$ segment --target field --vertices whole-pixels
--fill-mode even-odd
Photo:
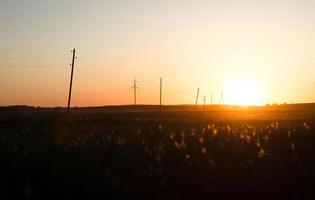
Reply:
[[[222,107],[216,106],[204,108],[199,106],[195,112],[191,106],[172,106],[164,107],[161,113],[156,106],[129,106],[94,108],[74,108],[70,114],[65,113],[62,108],[47,109],[20,107],[0,108],[0,199],[149,199],[315,199],[315,104],[301,105],[290,105],[242,108],[238,107]]]

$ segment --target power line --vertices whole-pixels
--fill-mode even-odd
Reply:
[[[123,82],[123,80],[118,78],[112,77],[109,73],[100,71],[101,70],[97,70],[97,68],[93,67],[93,71],[99,72],[97,74],[101,76],[102,75],[106,76],[109,80],[110,79],[119,85],[125,88],[125,86],[122,86],[121,82]],[[86,66],[87,68],[89,64],[88,64],[84,62],[82,62],[86,65],[82,65],[81,63],[81,66]]]
[[[96,74],[93,74],[84,68],[80,68],[77,63],[76,65],[77,77],[77,79],[83,79],[84,81],[88,81],[98,79],[99,82],[103,82],[104,81],[103,77],[97,77],[93,76]],[[93,90],[93,93],[100,94],[104,94],[104,92],[110,93],[117,92],[116,87],[115,85],[115,88],[103,88],[103,89],[98,87],[96,90]],[[80,69],[81,70],[82,70],[86,73],[82,73],[86,76],[79,76]],[[82,82],[80,81],[78,80],[78,82]],[[122,89],[126,89],[125,87]],[[92,88],[95,89],[95,87]]]
[[[16,52],[31,53],[64,53],[68,51],[66,50],[41,50],[29,49],[25,49],[9,48],[0,48],[1,51],[7,51]]]
[[[180,91],[176,91],[164,90],[164,93],[168,93],[179,94],[187,95],[196,94],[193,92],[188,92]]]
[[[55,65],[0,65],[0,68],[56,68],[67,64],[63,64],[57,65],[57,64]]]
[[[89,78],[85,77],[85,79],[92,78],[94,80],[96,78],[101,82],[102,82],[106,79],[103,76],[98,73],[94,74],[90,72],[90,71],[85,68],[82,68],[78,67],[78,63],[76,67],[77,71],[81,70],[80,69],[84,71],[86,73],[82,73],[85,75],[89,75]],[[126,87],[114,86],[116,87],[111,89],[105,88],[103,89],[93,90],[93,93],[98,95],[103,94],[105,93],[103,92],[110,93],[117,92],[116,88],[119,87],[123,89],[126,89]],[[100,77],[95,77],[97,76],[95,75],[99,76]]]
[[[103,66],[102,68],[100,64],[88,64],[86,60],[80,58],[80,61],[84,60],[83,61],[83,62],[86,66],[87,65],[93,66],[93,70],[98,71],[98,72],[103,74],[108,78],[118,83],[122,83],[120,82],[125,81],[125,79],[123,79],[112,73],[106,70],[105,71]],[[141,81],[141,83],[150,84],[150,86],[146,85],[142,87],[142,91],[143,89],[143,87],[148,88],[155,88],[160,86],[154,84],[153,86],[153,82],[149,81]],[[97,70],[98,69],[100,70]]]
[[[117,81],[118,80],[122,80],[121,78],[114,74],[106,70],[105,72],[103,67],[100,66],[102,65],[96,64],[90,64],[85,61],[85,59],[83,59],[83,62],[80,57],[80,62],[82,62],[86,65],[89,66],[93,66],[94,71],[96,69],[100,69],[96,71],[99,71],[97,72],[104,73],[108,78],[113,79]]]
[[[108,79],[106,79],[105,74],[99,73],[94,73],[96,74],[91,73],[87,68],[84,68],[87,67],[86,65],[85,67],[81,68],[79,69],[81,69],[85,72],[89,74],[94,77],[97,76],[101,79],[99,80],[105,81],[103,80],[108,81]],[[123,81],[119,82],[113,79],[109,78],[112,81],[110,82],[116,86],[114,87],[117,87],[125,89],[127,88],[121,83]],[[80,64],[82,65],[78,65],[80,66],[84,66],[85,65]],[[102,76],[103,75],[105,76]]]
[[[22,57],[24,58],[18,57],[0,57],[0,60],[8,60],[21,61],[19,60],[26,61],[44,61],[59,60],[65,60],[68,58],[63,57],[65,58],[28,58]]]

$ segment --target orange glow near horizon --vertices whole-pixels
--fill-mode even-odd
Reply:
[[[12,1],[1,1],[0,5],[1,23],[0,52],[0,105],[66,106],[67,102],[70,76],[71,49],[76,48],[77,58],[75,64],[71,106],[89,106],[133,104],[133,78],[138,80],[137,104],[159,104],[159,78],[163,76],[163,105],[194,104],[197,88],[200,88],[200,96],[206,96],[208,105],[212,94],[213,104],[218,104],[221,91],[224,94],[224,104],[251,105],[315,102],[314,74],[315,30],[312,25],[315,24],[315,1],[306,0],[292,1],[276,1],[272,0],[260,1],[241,0],[235,1],[228,0],[198,1],[152,1],[148,0],[120,1],[92,1],[77,0],[75,4],[70,1],[29,0],[16,2]],[[68,12],[70,6],[77,12]]]

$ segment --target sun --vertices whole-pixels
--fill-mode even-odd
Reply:
[[[253,76],[238,76],[240,77],[235,77],[228,80],[225,89],[224,94],[226,101],[227,104],[234,105],[248,106],[253,105],[262,105],[262,99],[264,95],[264,89],[261,83],[258,79]]]

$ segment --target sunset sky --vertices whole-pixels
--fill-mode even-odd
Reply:
[[[0,105],[14,105],[19,104],[41,106],[65,106],[67,102],[71,59],[71,49],[76,48],[77,57],[74,74],[72,106],[133,104],[133,78],[138,79],[138,104],[159,104],[159,78],[163,76],[163,103],[168,104],[193,104],[199,86],[201,104],[203,95],[207,95],[208,104],[212,92],[214,103],[218,103],[220,92],[224,93],[225,104],[243,104],[243,98],[252,99],[244,104],[315,102],[315,1],[311,0],[258,0],[192,0],[165,0],[161,1],[139,0],[128,1],[80,0],[73,1],[69,0],[1,0],[0,5]]]

